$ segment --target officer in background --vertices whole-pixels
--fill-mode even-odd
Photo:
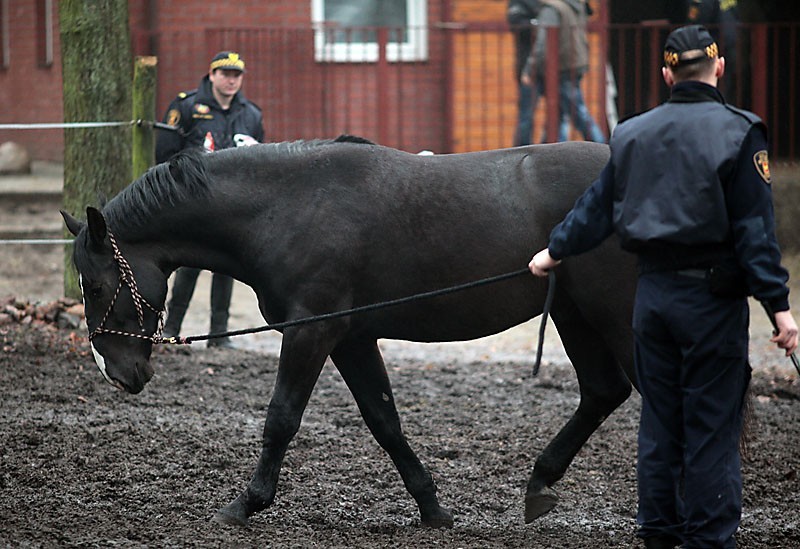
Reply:
[[[798,347],[797,326],[788,306],[787,271],[780,265],[781,255],[775,236],[765,125],[756,115],[727,105],[716,87],[726,65],[706,28],[694,25],[678,28],[667,37],[662,74],[672,93],[667,103],[618,124],[611,140],[611,158],[599,177],[551,234],[549,246],[532,257],[529,267],[536,276],[543,276],[564,258],[590,250],[616,231],[623,248],[638,255],[639,274],[633,318],[636,373],[642,404],[638,441],[638,536],[644,538],[646,547],[734,547],[742,508],[739,444],[742,427],[743,403],[750,376],[748,357],[748,292],[773,312],[778,329],[772,340],[789,355]]]
[[[158,133],[156,148],[156,162],[165,162],[173,155],[186,148],[203,147],[207,152],[238,146],[245,146],[263,141],[264,135],[261,110],[253,103],[247,100],[240,91],[245,70],[244,60],[235,52],[223,51],[214,56],[211,61],[208,74],[203,77],[197,90],[181,93],[169,106],[163,122],[178,128],[177,132],[163,131]],[[177,270],[168,307],[168,314],[163,333],[165,337],[178,335],[201,269],[182,267]],[[232,294],[233,278],[215,272],[212,277],[211,296],[211,333],[227,332],[230,303]],[[208,346],[233,347],[228,338],[208,339]]]

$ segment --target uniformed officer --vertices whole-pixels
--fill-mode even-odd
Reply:
[[[162,131],[157,135],[156,162],[164,162],[181,150],[192,147],[203,147],[207,152],[238,146],[250,145],[263,141],[264,133],[260,108],[244,97],[241,90],[245,68],[244,60],[235,52],[223,51],[214,56],[211,61],[208,74],[204,76],[198,89],[182,93],[170,104],[163,121],[178,128],[176,132]],[[176,273],[163,334],[167,338],[178,334],[196,284],[200,269],[181,267]],[[228,276],[214,273],[212,277],[211,298],[211,333],[227,332],[229,309],[232,294],[233,280]],[[208,346],[232,347],[231,341],[227,337],[208,340]]]
[[[615,231],[623,248],[638,255],[639,275],[634,311],[635,364],[642,405],[638,442],[639,532],[648,547],[733,547],[741,513],[741,476],[738,444],[742,428],[743,402],[750,375],[748,356],[748,293],[773,310],[779,331],[771,340],[791,355],[798,343],[797,326],[788,307],[787,271],[780,265],[780,252],[775,236],[765,126],[756,115],[727,105],[716,86],[726,67],[714,40],[703,26],[693,25],[676,29],[667,37],[662,74],[672,93],[668,102],[617,125],[611,140],[611,158],[599,177],[550,235],[549,246],[532,257],[529,267],[536,276],[543,276],[564,258],[590,250]]]

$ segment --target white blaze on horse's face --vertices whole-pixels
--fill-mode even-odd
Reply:
[[[119,384],[111,379],[107,373],[106,369],[105,358],[100,354],[91,341],[90,342],[91,349],[96,363],[103,376],[107,382],[118,388]],[[79,275],[79,284],[81,291],[84,308],[84,313],[86,309],[86,301],[83,283],[82,275]]]

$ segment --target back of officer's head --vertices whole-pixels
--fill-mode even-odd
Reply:
[[[717,44],[706,28],[700,25],[690,25],[674,29],[667,38],[664,49],[664,63],[666,68],[670,70],[676,83],[687,80],[703,80],[714,75],[720,58]]]

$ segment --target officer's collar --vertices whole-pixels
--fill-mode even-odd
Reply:
[[[711,101],[725,104],[724,98],[717,87],[698,81],[685,81],[676,84],[672,87],[669,102],[680,103],[700,102]]]

